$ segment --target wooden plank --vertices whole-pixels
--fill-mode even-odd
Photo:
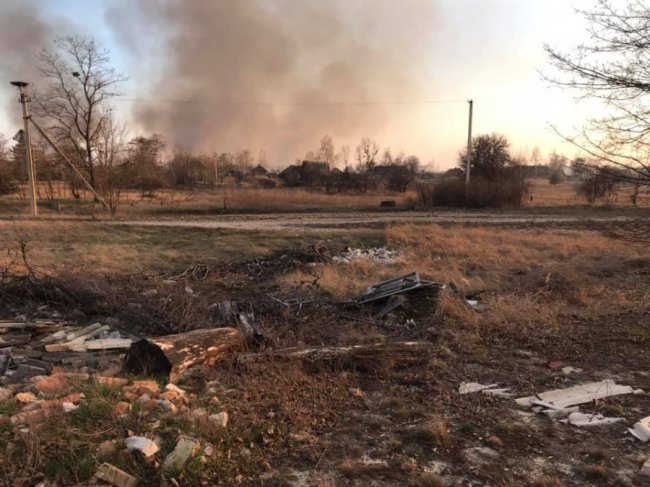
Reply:
[[[109,338],[105,339],[99,339],[95,340],[87,341],[83,343],[87,350],[98,350],[119,349],[128,348],[132,345],[132,340],[127,338]]]
[[[5,346],[12,346],[23,345],[29,343],[32,337],[32,334],[10,334],[1,336],[0,337],[0,345]]]
[[[50,343],[58,341],[65,338],[68,332],[68,330],[67,329],[63,329],[58,331],[39,340],[40,343],[44,345],[48,343]]]
[[[88,339],[93,338],[103,332],[111,329],[108,325],[104,325],[97,328],[96,328],[85,334],[79,336],[69,341],[74,342],[82,342]]]
[[[77,330],[66,335],[66,341],[72,341],[80,337],[88,334],[102,327],[102,323],[97,322],[85,327]]]
[[[48,352],[60,352],[69,351],[70,349],[70,342],[66,342],[68,343],[64,343],[46,344],[44,348]]]

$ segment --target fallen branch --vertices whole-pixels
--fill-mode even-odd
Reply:
[[[382,366],[402,367],[425,364],[428,360],[432,346],[431,342],[390,342],[365,345],[357,345],[346,347],[326,347],[290,348],[255,354],[240,355],[237,360],[242,365],[273,359],[300,360],[308,364],[324,364],[335,367],[349,369],[369,370]]]

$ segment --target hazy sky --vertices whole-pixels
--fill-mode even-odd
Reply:
[[[548,86],[537,71],[551,72],[542,46],[545,42],[567,50],[584,39],[584,22],[574,11],[575,7],[588,8],[592,0],[338,0],[313,2],[305,0],[209,0],[55,0],[0,0],[0,75],[4,87],[0,92],[0,131],[10,138],[20,126],[20,107],[9,81],[20,78],[35,82],[34,55],[59,32],[88,34],[110,49],[114,65],[131,78],[122,87],[123,97],[114,101],[117,114],[128,122],[132,133],[160,131],[170,144],[186,144],[204,151],[266,150],[270,166],[283,166],[317,146],[322,134],[331,134],[336,144],[356,145],[365,135],[394,150],[417,154],[424,163],[434,160],[439,169],[453,166],[467,136],[467,99],[474,98],[474,134],[497,132],[507,135],[513,144],[513,151],[528,153],[538,145],[545,157],[553,150],[574,154],[548,127],[553,123],[567,132],[597,110],[594,106],[574,101],[573,94]]]

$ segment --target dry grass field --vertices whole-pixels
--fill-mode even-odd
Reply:
[[[576,182],[566,181],[557,185],[551,185],[548,180],[539,178],[531,180],[531,188],[528,200],[525,202],[525,206],[542,207],[560,207],[586,204],[584,198],[577,195],[575,189]],[[633,203],[630,197],[633,191],[628,187],[623,187],[618,189],[614,194],[599,202],[598,205],[605,205],[613,207],[620,207],[625,208],[634,207]],[[641,189],[636,206],[644,208],[650,207],[650,190],[647,188]]]
[[[155,464],[122,451],[102,452],[97,446],[112,439],[119,443],[127,431],[160,439],[163,456],[170,451],[179,432],[194,437],[215,449],[210,457],[198,457],[172,476],[178,485],[361,486],[519,485],[524,486],[643,485],[637,470],[650,453],[650,446],[633,439],[625,429],[650,412],[650,395],[623,395],[583,405],[582,411],[622,417],[625,422],[582,430],[518,407],[513,400],[480,394],[458,395],[460,382],[496,383],[509,388],[515,397],[606,378],[649,391],[650,256],[645,246],[624,243],[591,231],[544,228],[472,228],[460,226],[398,225],[382,230],[314,237],[221,232],[183,228],[106,227],[76,222],[3,224],[2,243],[11,249],[0,289],[0,310],[4,317],[53,311],[85,317],[86,322],[117,317],[126,330],[139,336],[213,326],[220,323],[213,304],[230,299],[253,313],[266,338],[261,350],[274,350],[290,346],[343,346],[409,340],[428,341],[432,348],[414,363],[401,363],[398,356],[378,356],[349,364],[337,363],[316,367],[277,358],[249,364],[224,363],[178,384],[190,392],[190,410],[228,411],[228,429],[215,428],[188,413],[175,415],[138,408],[119,416],[113,410],[121,398],[121,390],[89,384],[79,387],[86,397],[79,409],[23,431],[0,421],[0,478],[8,485],[32,485],[33,478],[68,486],[87,483],[100,463],[106,460],[137,477],[142,485],[159,485],[161,476]],[[455,283],[462,292],[473,291],[486,309],[479,314],[453,293],[403,309],[383,321],[342,313],[340,302],[356,298],[369,284],[415,270],[431,281]],[[360,261],[347,264],[331,260],[346,246],[361,247],[385,245],[400,252],[397,258],[387,264]],[[299,308],[285,308],[269,297],[298,292],[307,302]],[[36,272],[26,281],[15,277],[28,271],[21,259],[20,238],[28,242],[27,260]],[[0,418],[15,413],[21,405],[11,401],[0,403]],[[569,375],[548,364],[554,361],[583,370]]]
[[[377,209],[382,200],[394,200],[399,208],[408,208],[414,205],[416,197],[415,192],[397,193],[372,192],[367,194],[328,194],[321,191],[311,191],[295,188],[257,189],[250,187],[224,187],[215,189],[179,190],[159,190],[154,195],[143,197],[141,193],[134,191],[125,192],[121,195],[116,217],[120,218],[173,216],[182,215],[202,215],[236,213],[262,213],[359,210]],[[55,189],[55,200],[48,200],[45,186],[42,182],[39,189],[41,213],[45,216],[74,215],[88,215],[93,211],[95,218],[111,218],[97,203],[93,209],[92,198],[89,194],[82,193],[83,199],[74,199],[68,189],[60,185]],[[0,197],[0,215],[13,215],[28,214],[29,210],[28,201],[23,189],[22,193]],[[60,213],[57,212],[57,200]]]

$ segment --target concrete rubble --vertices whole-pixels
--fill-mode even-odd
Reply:
[[[180,436],[174,449],[165,459],[162,465],[163,471],[168,472],[176,471],[182,468],[186,464],[188,460],[198,452],[200,448],[200,442],[193,438],[186,436]]]
[[[116,467],[107,463],[103,463],[98,469],[95,474],[96,478],[116,487],[135,487],[137,484],[137,479],[131,475]]]

